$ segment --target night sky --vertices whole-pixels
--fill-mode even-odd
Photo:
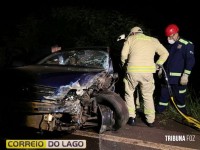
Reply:
[[[12,26],[10,24],[16,23],[20,20],[27,16],[28,14],[40,11],[55,7],[70,6],[81,6],[79,7],[107,10],[116,10],[128,15],[137,17],[145,23],[145,27],[152,29],[152,35],[159,38],[163,41],[163,40],[167,40],[164,34],[164,30],[167,25],[171,23],[174,23],[178,25],[180,29],[180,35],[184,38],[189,40],[193,42],[195,46],[196,59],[197,61],[194,70],[194,74],[198,75],[200,72],[198,68],[200,62],[198,58],[200,54],[199,50],[200,48],[200,43],[199,39],[200,31],[200,27],[197,22],[199,18],[198,15],[199,14],[196,2],[191,1],[185,2],[178,0],[164,0],[160,1],[150,0],[120,0],[116,1],[116,0],[64,0],[31,0],[23,1],[19,0],[15,1],[8,0],[3,2],[1,0],[0,9],[0,15],[1,23],[0,25],[1,29],[0,31],[6,33],[6,27]],[[195,77],[195,81],[199,82]]]

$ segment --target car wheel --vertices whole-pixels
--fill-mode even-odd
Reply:
[[[129,116],[128,110],[124,100],[117,94],[113,92],[105,92],[100,94],[95,98],[97,99],[97,103],[100,104],[107,106],[113,111],[113,115],[109,115],[112,116],[113,116],[114,120],[114,125],[111,127],[115,130],[117,130],[126,124],[128,120]]]

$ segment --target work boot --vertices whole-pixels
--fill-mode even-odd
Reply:
[[[127,123],[128,124],[132,126],[135,126],[136,124],[136,119],[132,117],[129,117],[129,119]]]
[[[155,122],[151,123],[147,123],[147,126],[150,127],[155,127]]]

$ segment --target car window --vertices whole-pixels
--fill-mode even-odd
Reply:
[[[69,51],[64,51],[52,54],[41,61],[40,60],[39,64],[44,65],[58,65],[69,66],[84,67],[97,68],[101,68],[108,69],[109,65],[109,55],[108,53],[104,51],[92,50],[73,50]]]

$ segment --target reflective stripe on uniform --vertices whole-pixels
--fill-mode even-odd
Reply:
[[[182,90],[179,90],[179,94],[181,94],[186,93],[186,89]]]
[[[166,61],[162,60],[159,60],[155,63],[161,65]]]
[[[135,109],[131,107],[128,107],[128,112],[132,114],[133,113],[135,113]]]
[[[159,105],[164,106],[168,106],[168,103],[159,102]]]
[[[187,105],[177,105],[178,108],[183,108]]]
[[[189,70],[184,70],[184,73],[189,74],[192,72]]]
[[[147,40],[151,40],[151,37],[147,36],[146,36],[143,34],[138,34],[135,39]]]
[[[193,42],[184,40],[185,39],[180,39],[179,41],[184,44],[187,45],[188,43],[193,44]]]
[[[180,39],[179,41],[184,44],[187,45],[189,42],[183,39]]]
[[[128,72],[155,72],[155,68],[156,70],[155,66],[128,66],[127,69]]]
[[[170,71],[170,76],[181,76],[182,74],[183,73],[171,72]]]
[[[156,112],[153,110],[147,109],[149,110],[145,109],[144,110],[144,114],[154,114]]]

